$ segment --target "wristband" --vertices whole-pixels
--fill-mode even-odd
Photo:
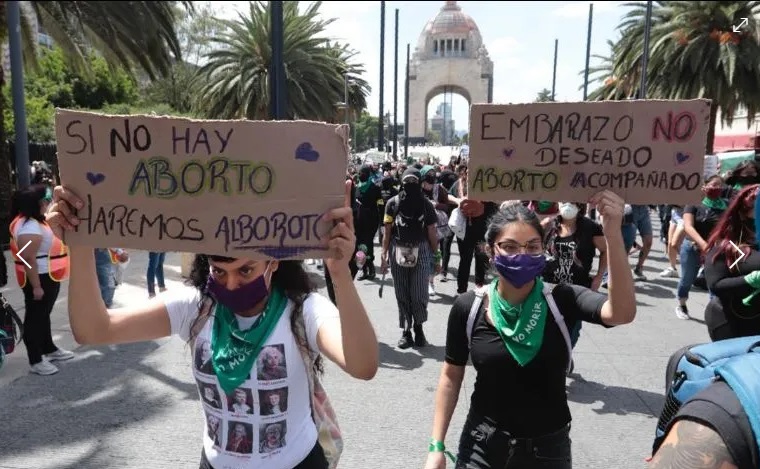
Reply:
[[[442,452],[454,463],[456,462],[456,458],[450,451],[446,450],[443,442],[436,440],[431,438],[429,445],[429,452]]]

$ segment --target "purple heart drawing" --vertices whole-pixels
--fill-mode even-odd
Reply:
[[[507,149],[503,149],[503,156],[507,159],[511,158],[514,152],[514,148],[509,148]]]
[[[320,156],[319,152],[315,150],[309,142],[305,142],[300,144],[297,148],[295,152],[295,159],[303,160],[309,162],[314,162],[318,160]]]
[[[87,172],[86,177],[89,182],[94,186],[104,181],[106,177],[104,174],[100,173]]]
[[[682,164],[688,161],[691,157],[690,155],[682,152],[677,152],[675,156],[676,164]]]

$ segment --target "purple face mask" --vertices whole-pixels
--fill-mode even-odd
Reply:
[[[241,313],[252,309],[268,296],[269,292],[265,280],[265,276],[269,269],[268,265],[266,271],[261,275],[249,283],[242,285],[236,289],[230,290],[215,281],[212,275],[209,276],[207,283],[207,291],[217,302],[226,307],[235,313]]]
[[[546,262],[544,255],[515,254],[517,255],[497,255],[494,260],[494,264],[499,274],[506,280],[516,288],[520,288],[532,281],[537,277],[541,275],[544,269]]]

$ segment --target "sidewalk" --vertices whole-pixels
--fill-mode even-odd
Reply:
[[[143,251],[130,251],[130,263],[123,279],[124,283],[117,288],[114,299],[114,307],[125,304],[130,301],[134,302],[136,298],[147,298],[146,274],[148,253]],[[53,339],[57,346],[69,350],[75,350],[80,345],[75,342],[69,325],[68,314],[68,280],[61,284],[61,290],[53,312],[51,316]],[[7,355],[4,365],[0,370],[0,388],[29,373],[29,367],[25,347],[22,340],[11,355]],[[16,282],[14,273],[9,271],[9,284],[0,290],[22,319],[24,319],[24,304],[23,293]],[[170,289],[174,286],[181,285],[183,280],[180,275],[181,269],[181,255],[177,253],[167,253],[164,268],[166,279],[166,286]],[[6,251],[5,256],[10,270],[13,266],[10,251]]]

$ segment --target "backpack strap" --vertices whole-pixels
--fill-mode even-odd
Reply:
[[[563,316],[557,306],[552,293],[555,286],[545,283],[544,284],[543,293],[553,317],[559,328],[565,341],[568,352],[568,358],[567,371],[569,372],[571,368],[573,351],[572,343],[568,329]]]
[[[756,444],[760,449],[760,349],[729,360],[716,369],[716,374],[722,378],[732,389],[742,405],[754,434]]]
[[[468,347],[470,346],[472,339],[472,335],[474,328],[476,318],[482,302],[487,290],[487,286],[483,286],[475,290],[475,297],[473,302],[467,319],[466,330],[467,339]]]

